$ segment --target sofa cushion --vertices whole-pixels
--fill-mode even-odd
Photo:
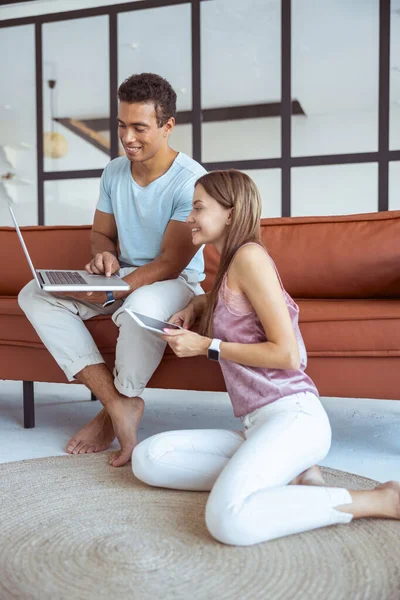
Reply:
[[[300,307],[300,325],[309,356],[344,356],[348,354],[355,356],[400,356],[400,301],[388,300],[373,300],[369,301],[349,300],[336,301],[332,300],[297,300]],[[37,348],[42,346],[39,338],[19,307],[16,298],[0,298],[0,344],[19,345]],[[114,354],[118,333],[118,329],[109,316],[101,315],[85,322],[102,353]],[[173,352],[167,347],[167,355]]]
[[[400,300],[304,300],[297,300],[300,310],[300,326],[309,356],[400,356]]]
[[[33,347],[42,346],[41,342],[33,327],[27,319],[18,304],[17,298],[12,298],[8,297],[4,298],[0,298],[0,343],[8,342],[12,344],[31,346]],[[118,335],[118,329],[111,319],[108,315],[101,315],[87,321],[88,327],[101,351],[110,352],[115,352],[115,347]]]

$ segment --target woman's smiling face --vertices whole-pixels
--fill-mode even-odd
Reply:
[[[223,242],[227,234],[227,227],[230,225],[232,209],[224,207],[208,194],[206,192],[201,184],[195,186],[192,211],[187,218],[187,222],[190,224],[192,232],[192,240],[194,245],[198,246],[209,243],[216,244]]]

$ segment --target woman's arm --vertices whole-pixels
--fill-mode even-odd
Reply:
[[[278,278],[270,260],[262,248],[252,245],[239,250],[231,266],[228,277],[230,287],[245,294],[251,303],[259,318],[265,331],[268,342],[249,344],[222,342],[220,346],[220,357],[224,359],[248,366],[265,368],[286,369],[297,369],[301,366],[298,346],[290,317]],[[167,330],[164,338],[179,357],[206,355],[211,339],[187,330]],[[196,298],[191,302],[196,303],[196,310],[200,310],[206,302],[205,295]]]
[[[278,278],[270,260],[262,248],[252,244],[239,250],[232,264],[229,274],[229,283],[233,288],[237,288],[246,295],[258,316],[264,328],[268,341],[263,343],[249,344],[222,342],[220,348],[221,358],[249,366],[282,369],[297,369],[301,366],[298,346],[290,317]]]

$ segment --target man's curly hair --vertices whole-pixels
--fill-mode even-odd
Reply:
[[[154,105],[158,127],[162,127],[171,117],[175,117],[176,109],[176,94],[169,82],[157,74],[149,73],[142,73],[133,75],[123,81],[118,90],[118,98],[121,102],[136,103],[153,103]]]

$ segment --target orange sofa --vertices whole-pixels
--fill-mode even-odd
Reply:
[[[284,285],[300,306],[300,324],[308,352],[308,373],[314,380],[321,394],[325,396],[400,399],[400,211],[346,216],[262,219],[262,238],[279,269]],[[24,381],[24,427],[34,427],[34,405],[33,382],[66,382],[66,378],[44,346],[18,306],[17,293],[32,276],[13,228],[1,227],[0,244],[2,260],[2,276],[0,282],[0,379]],[[89,226],[23,227],[23,234],[36,268],[82,268],[90,256]],[[179,359],[167,348],[164,358],[149,383],[149,387],[217,391],[226,390],[219,366],[202,357]],[[109,317],[101,316],[88,321],[87,325],[110,368],[113,366],[117,329]],[[219,257],[212,246],[205,249],[206,271],[205,289],[209,290],[216,272]]]

